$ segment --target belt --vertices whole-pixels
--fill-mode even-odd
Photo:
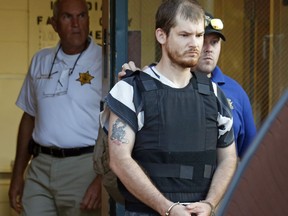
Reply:
[[[66,148],[48,147],[42,146],[36,143],[35,144],[35,148],[39,151],[37,152],[42,153],[50,155],[54,157],[62,158],[66,157],[79,156],[83,154],[92,153],[94,150],[94,146],[83,147],[75,148]]]

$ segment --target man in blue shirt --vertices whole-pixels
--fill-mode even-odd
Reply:
[[[233,123],[234,135],[237,148],[238,157],[242,158],[247,148],[251,144],[256,133],[256,129],[253,116],[251,105],[248,97],[245,91],[238,82],[223,73],[217,65],[221,50],[221,42],[227,40],[221,31],[224,27],[222,21],[219,19],[214,19],[212,15],[206,13],[206,23],[204,43],[203,45],[202,52],[195,70],[210,74],[213,82],[217,83],[219,87],[223,90],[229,102],[231,109],[233,113]]]

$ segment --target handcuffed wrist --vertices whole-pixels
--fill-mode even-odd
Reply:
[[[201,200],[200,203],[204,203],[210,206],[211,209],[210,216],[215,216],[215,210],[214,212],[215,208],[210,202],[205,200]]]
[[[174,203],[169,207],[165,213],[165,216],[169,216],[171,211],[173,208],[174,206],[175,208],[175,206],[180,204],[180,202],[175,202],[177,203]]]

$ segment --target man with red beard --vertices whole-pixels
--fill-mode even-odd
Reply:
[[[191,72],[190,68],[197,64],[203,44],[204,34],[204,12],[201,6],[194,0],[167,0],[162,3],[157,12],[155,36],[162,49],[162,56],[158,64],[147,68],[142,72],[136,72],[132,75],[119,81],[112,89],[106,99],[106,107],[100,117],[109,116],[103,126],[108,130],[108,136],[110,160],[110,167],[117,175],[119,188],[125,199],[125,216],[153,216],[157,215],[174,216],[178,215],[187,216],[192,214],[205,216],[213,215],[215,208],[220,201],[235,171],[237,159],[232,126],[233,121],[231,111],[224,95],[217,86],[210,81],[204,73]]]
[[[227,98],[231,110],[233,115],[233,123],[234,137],[236,145],[238,157],[241,159],[246,151],[252,143],[253,140],[256,134],[256,128],[253,116],[252,108],[250,102],[248,95],[238,82],[222,72],[219,66],[217,66],[221,51],[221,47],[222,41],[227,41],[222,31],[224,27],[223,23],[221,19],[215,19],[211,14],[207,13],[205,15],[206,24],[204,40],[202,52],[198,61],[197,65],[194,70],[208,74],[212,81],[218,85],[224,93]],[[135,71],[137,68],[134,62],[130,61],[122,66],[122,71],[118,75],[119,80],[126,74],[125,71],[127,69]]]

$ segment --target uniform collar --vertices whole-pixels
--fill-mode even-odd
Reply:
[[[223,73],[219,67],[217,65],[212,72],[212,81],[218,84],[225,84],[225,78]]]
[[[92,60],[88,58],[90,57],[85,57],[86,53],[88,53],[90,49],[91,50],[93,46],[92,38],[90,35],[88,39],[89,40],[89,44],[88,46],[83,52],[81,56],[81,57],[77,63],[78,65],[82,66],[86,65]],[[55,64],[57,64],[61,62],[67,63],[67,59],[66,59],[62,56],[61,55],[57,55],[56,59]],[[57,50],[58,50],[60,45],[60,40],[54,50],[54,55],[56,54]],[[76,54],[74,55],[79,55],[80,53]]]

